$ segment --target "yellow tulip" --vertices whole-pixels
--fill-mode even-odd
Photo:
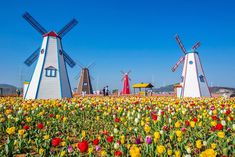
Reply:
[[[18,133],[21,137],[24,133],[26,131],[24,129],[20,129],[19,131],[18,129]]]
[[[220,130],[217,134],[219,138],[224,138],[225,137],[225,133],[221,131]]]
[[[9,135],[11,135],[15,133],[15,127],[9,127],[11,128],[7,128],[6,131]]]
[[[197,140],[196,142],[196,146],[199,150],[200,149],[202,148],[202,144],[201,140]]]
[[[157,153],[160,155],[166,151],[165,147],[162,145],[158,145],[157,148]]]

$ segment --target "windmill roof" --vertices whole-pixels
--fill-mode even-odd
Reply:
[[[51,66],[48,67],[44,69],[57,69],[55,67]]]
[[[57,33],[53,31],[51,31],[47,33],[42,36],[44,37],[48,36],[59,37]]]
[[[133,88],[150,88],[155,87],[150,83],[140,83],[132,85]]]

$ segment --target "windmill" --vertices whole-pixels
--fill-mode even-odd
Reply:
[[[72,69],[76,64],[63,49],[62,45],[61,40],[64,36],[66,34],[77,24],[77,20],[73,19],[58,32],[52,31],[48,31],[39,24],[30,14],[26,12],[23,17],[26,21],[42,35],[43,39],[42,43],[41,48],[39,48],[31,55],[26,59],[24,63],[28,66],[32,65],[36,60],[38,60],[33,74],[25,93],[24,98],[27,99],[51,99],[68,98],[72,98],[72,94],[66,66],[66,62]]]
[[[123,81],[123,88],[121,94],[125,94],[123,95],[128,94],[132,93],[130,92],[130,88],[129,81],[131,81],[131,78],[130,80],[129,75],[131,71],[130,71],[126,73],[125,74],[122,70],[121,72],[123,75],[123,77],[121,81]]]
[[[77,92],[78,94],[82,94],[84,92],[87,94],[93,94],[93,90],[91,82],[92,77],[90,75],[89,70],[93,65],[94,67],[94,63],[91,63],[91,64],[86,67],[85,68],[82,64],[78,64],[81,69],[80,77],[79,78],[79,82],[77,88]],[[78,76],[74,79],[78,79],[79,74]]]
[[[174,66],[172,69],[173,72],[177,69],[180,64],[183,63],[183,69],[182,73],[180,87],[178,91],[177,89],[177,96],[182,98],[183,97],[211,97],[211,95],[205,75],[199,56],[198,52],[196,51],[199,46],[200,46],[200,42],[198,42],[193,46],[191,51],[186,51],[178,35],[176,35],[176,39],[184,55],[179,60]]]

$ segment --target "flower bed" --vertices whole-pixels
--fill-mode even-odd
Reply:
[[[132,97],[77,97],[72,99],[24,101],[20,98],[12,97],[0,98],[0,156],[101,156],[129,156],[133,157],[144,156],[200,156],[204,157],[213,156],[235,156],[235,124],[234,120],[235,104],[235,99],[214,98],[196,99],[178,99],[171,97]]]

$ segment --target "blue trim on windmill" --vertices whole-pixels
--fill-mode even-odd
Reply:
[[[48,48],[48,43],[50,38],[48,36],[47,38],[47,42],[45,48],[46,46],[46,49],[44,53],[43,63],[42,66],[39,80],[37,88],[36,93],[35,99],[39,98],[38,97],[39,86],[40,86],[42,76],[44,69],[43,70],[44,66],[46,57]]]
[[[59,59],[60,55],[59,57],[60,53],[59,55],[60,52],[59,53],[58,51],[60,51],[60,50],[58,46],[58,37],[56,41],[57,47],[57,52],[58,63],[58,73],[60,74],[58,74],[60,82],[60,93],[61,97],[63,97],[62,86],[61,76],[60,63],[60,57]]]
[[[76,64],[68,55],[64,50],[63,52],[63,46],[61,42],[61,44],[60,47],[61,45],[62,54],[64,58],[64,60],[71,68],[75,66]],[[68,79],[70,91],[71,98],[73,96],[71,88],[70,80]],[[68,77],[69,79],[67,70],[67,66],[65,63],[65,69],[67,77],[67,79]]]
[[[35,51],[34,52],[34,53],[23,62],[28,66],[30,66],[34,63],[33,62],[37,61],[36,60],[39,56],[39,54],[43,49],[39,48]],[[32,75],[30,79],[30,81],[25,94],[24,97],[25,98],[27,96],[29,87],[30,87],[33,75]],[[38,57],[35,59],[36,58],[31,56],[36,56]],[[36,51],[38,54],[36,55]],[[40,50],[41,50],[41,51],[37,51]]]

